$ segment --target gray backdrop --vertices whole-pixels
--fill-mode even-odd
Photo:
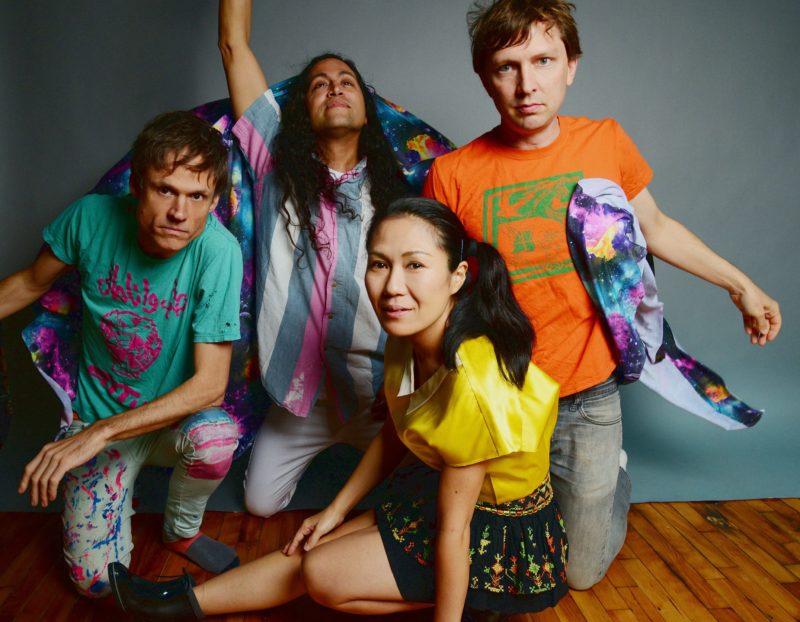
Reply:
[[[778,341],[763,349],[750,346],[742,331],[740,318],[724,292],[660,263],[656,271],[670,321],[684,347],[721,373],[741,398],[768,411],[762,422],[750,431],[724,432],[669,405],[639,386],[624,389],[625,439],[636,500],[697,499],[800,496],[800,426],[792,395],[798,383],[798,281],[792,264],[800,222],[793,188],[800,161],[796,30],[800,22],[800,1],[764,0],[757,5],[743,0],[577,0],[584,52],[564,113],[619,119],[656,172],[650,189],[662,208],[686,224],[723,255],[739,265],[782,303],[785,325]],[[227,95],[216,43],[216,3],[208,1],[48,1],[0,3],[0,142],[2,146],[0,228],[0,273],[6,274],[29,263],[40,245],[40,230],[69,202],[86,191],[126,150],[142,123],[160,111],[189,107]],[[461,145],[496,122],[496,112],[470,68],[465,22],[467,0],[316,0],[285,2],[256,0],[253,45],[271,82],[293,75],[309,57],[328,48],[350,54],[379,93],[411,110]],[[23,312],[3,324],[15,410],[10,440],[0,453],[0,510],[19,503],[14,491],[21,467],[55,428],[58,408],[19,345],[18,330],[29,317]]]

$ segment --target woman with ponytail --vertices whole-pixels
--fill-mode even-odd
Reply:
[[[327,508],[306,520],[286,547],[192,588],[188,581],[168,584],[150,583],[131,575],[118,563],[108,567],[112,587],[120,605],[141,620],[195,620],[207,615],[273,607],[305,593],[327,607],[358,614],[392,613],[434,606],[434,621],[499,620],[512,613],[537,611],[554,605],[566,592],[566,535],[549,481],[549,445],[557,414],[558,385],[530,362],[534,331],[513,296],[505,263],[492,246],[469,239],[457,217],[443,205],[431,199],[413,198],[396,200],[374,218],[367,235],[368,263],[365,283],[372,306],[389,337],[385,349],[384,388],[390,416],[343,488]],[[344,522],[358,502],[391,472],[386,493],[376,508]],[[410,451],[417,458],[396,468]]]

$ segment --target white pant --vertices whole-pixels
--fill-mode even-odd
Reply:
[[[276,405],[272,406],[256,436],[245,477],[245,503],[248,511],[253,514],[268,517],[282,510],[289,503],[303,474],[314,457],[327,448],[338,443],[346,443],[364,450],[382,427],[383,421],[375,419],[369,409],[351,417],[345,424],[339,420],[333,408],[324,399],[320,399],[307,417],[299,417]]]

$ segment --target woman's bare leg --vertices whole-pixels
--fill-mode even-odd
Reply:
[[[309,554],[299,552],[287,557],[280,551],[275,551],[265,556],[233,569],[194,588],[195,595],[201,608],[206,615],[267,609],[283,604],[298,597],[306,592],[301,569],[302,557]],[[371,511],[362,514],[351,520],[346,522],[323,538],[318,546],[375,524],[374,515]]]
[[[338,610],[356,614],[372,614],[379,615],[430,607],[433,603],[416,603],[403,600],[393,576],[380,534],[374,522],[374,514],[371,513],[371,525],[330,540],[305,554],[302,564],[302,574],[308,594],[321,605]]]
[[[195,595],[202,610],[206,615],[267,609],[285,603],[303,594],[305,590],[300,570],[302,558],[300,553],[287,557],[280,551],[275,551],[267,555],[222,574],[194,588]]]

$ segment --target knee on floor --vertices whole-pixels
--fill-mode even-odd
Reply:
[[[570,589],[579,590],[586,590],[590,589],[601,580],[604,578],[607,568],[603,569],[598,566],[582,565],[584,566],[573,565],[572,560],[570,560],[567,567],[567,579]]]
[[[262,491],[248,492],[248,488],[245,488],[245,504],[247,511],[251,514],[265,518],[268,518],[281,511],[286,504],[273,497],[265,498]]]
[[[97,568],[91,568],[81,565],[76,564],[67,560],[70,569],[69,572],[70,579],[78,593],[86,597],[96,599],[104,597],[110,593],[110,588],[106,566],[101,569]]]
[[[252,477],[250,471],[245,475],[244,490],[244,499],[246,508],[249,513],[266,518],[270,517],[285,509],[296,489],[296,484],[288,486],[282,486],[276,481],[268,478]]]

